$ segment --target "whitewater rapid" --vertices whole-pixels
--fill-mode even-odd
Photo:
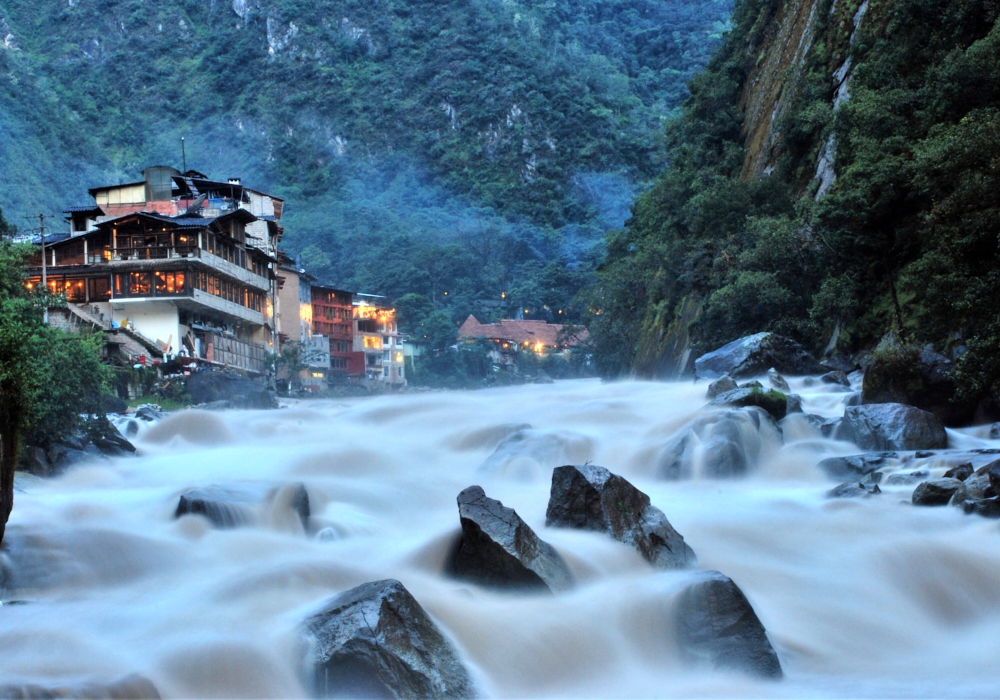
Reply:
[[[861,452],[851,444],[824,439],[801,418],[785,419],[783,440],[763,446],[757,469],[743,479],[664,481],[656,475],[656,455],[706,405],[705,384],[576,381],[469,392],[420,393],[352,400],[300,401],[276,412],[180,412],[142,430],[135,440],[141,456],[83,464],[50,481],[19,474],[6,546],[7,563],[33,561],[30,587],[3,595],[28,602],[0,607],[0,676],[6,682],[69,682],[138,673],[151,679],[165,697],[295,697],[307,694],[299,624],[334,594],[369,580],[399,578],[453,642],[483,695],[491,697],[997,697],[1000,638],[1000,524],[950,507],[913,507],[908,502],[913,486],[883,486],[885,494],[864,500],[827,499],[832,482],[816,465],[824,457]],[[552,467],[589,461],[622,475],[648,494],[697,554],[699,568],[720,570],[743,588],[779,654],[786,678],[776,682],[684,666],[675,648],[669,614],[671,597],[689,574],[654,570],[632,549],[598,533],[544,527]],[[553,596],[494,593],[441,574],[450,542],[459,529],[455,496],[473,483],[511,508],[564,556],[576,579],[575,589]],[[276,506],[255,527],[215,530],[200,515],[174,519],[179,496],[189,488],[242,482],[305,483],[313,511],[309,533],[290,509]],[[847,394],[827,386],[807,388],[801,379],[791,379],[807,413],[841,416]],[[529,424],[539,441],[534,452],[489,460],[508,425]],[[998,448],[982,428],[948,432],[953,447]],[[937,476],[946,466],[932,457],[919,463]]]

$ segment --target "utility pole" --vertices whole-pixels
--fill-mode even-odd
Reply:
[[[182,156],[182,164],[183,172],[187,173],[186,161],[185,138],[181,136]]]
[[[44,214],[39,214],[40,226],[42,269],[41,277],[44,293],[48,294],[47,279],[47,266],[45,246],[45,233]],[[47,301],[45,300],[43,314],[43,324],[47,326],[49,321],[48,306]]]

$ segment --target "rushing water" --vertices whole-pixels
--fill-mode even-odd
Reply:
[[[26,589],[6,593],[29,603],[0,607],[0,675],[8,681],[48,682],[143,673],[168,697],[305,695],[298,624],[331,595],[367,580],[399,578],[454,641],[483,694],[491,697],[997,696],[1000,632],[1000,524],[950,507],[920,508],[907,504],[913,486],[884,487],[884,495],[862,500],[829,500],[823,496],[834,484],[815,466],[822,457],[858,452],[852,445],[825,440],[801,418],[786,419],[783,440],[764,441],[758,467],[746,479],[663,481],[656,476],[656,456],[669,439],[703,411],[705,384],[568,382],[482,391],[429,393],[342,401],[304,401],[274,412],[180,412],[142,431],[136,441],[143,456],[81,465],[52,481],[19,476],[5,557]],[[670,630],[669,599],[687,574],[655,571],[632,550],[599,533],[544,528],[551,467],[588,460],[621,474],[647,493],[697,553],[700,567],[718,569],[736,581],[755,608],[781,658],[786,679],[771,683],[682,665]],[[512,508],[566,558],[578,585],[555,597],[494,593],[446,577],[439,573],[458,523],[455,495],[473,483]],[[312,504],[310,534],[280,498],[255,526],[217,531],[200,516],[173,517],[181,493],[192,487],[243,482],[306,483]],[[792,381],[810,413],[841,415],[845,394]],[[528,423],[534,431],[525,451],[491,457],[506,425]],[[1000,447],[982,428],[948,432],[956,448]],[[946,464],[939,456],[900,465],[905,470],[921,464],[939,476]]]

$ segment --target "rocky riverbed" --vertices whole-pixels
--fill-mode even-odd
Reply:
[[[832,381],[783,374],[781,394],[798,396],[799,406],[779,419],[758,405],[710,404],[707,381],[678,384],[578,381],[503,389],[296,403],[280,411],[185,411],[136,423],[130,436],[138,455],[77,462],[53,479],[21,474],[2,555],[4,589],[0,611],[0,674],[10,687],[69,691],[124,686],[167,696],[299,696],[391,688],[432,697],[590,696],[979,696],[996,694],[997,682],[970,669],[988,669],[1000,646],[1000,522],[959,505],[913,506],[914,490],[949,504],[958,492],[989,499],[989,465],[1000,445],[989,426],[942,430],[946,445],[857,445],[859,426],[887,440],[911,438],[890,419],[857,419],[851,434],[843,426],[861,377]],[[759,381],[766,394],[779,380],[764,373],[733,382]],[[831,490],[856,483],[855,497],[832,497]]]

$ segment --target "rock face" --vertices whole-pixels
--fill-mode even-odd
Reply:
[[[719,669],[740,671],[765,678],[781,678],[783,674],[777,654],[767,637],[766,631],[743,593],[732,580],[716,571],[707,571],[700,580],[687,586],[678,596],[675,602],[674,613],[678,644],[683,655],[690,661],[703,663]]]
[[[470,698],[475,695],[473,683],[455,651],[423,609],[400,582],[391,579],[362,584],[331,599],[323,609],[305,622],[305,632],[311,643],[309,662],[315,697],[424,699]]]
[[[709,384],[706,396],[710,399],[713,399],[721,394],[738,389],[738,386],[735,380],[731,378],[727,373],[723,375]]]
[[[713,379],[727,374],[736,379],[750,377],[761,374],[772,368],[779,372],[795,375],[821,373],[822,369],[814,357],[799,344],[789,339],[769,333],[759,333],[732,342],[714,351],[704,354],[695,360],[695,375],[700,378]]]
[[[871,364],[865,373],[862,389],[862,404],[873,404],[894,402],[910,405],[935,414],[945,425],[952,426],[964,425],[972,420],[976,407],[976,401],[959,401],[952,362],[929,346],[920,349],[904,346],[892,333],[885,337],[871,356]]]
[[[95,698],[149,700],[159,700],[161,696],[152,682],[141,676],[133,674],[108,683],[92,682],[77,684],[45,686],[35,684],[13,685],[5,684],[0,686],[0,698],[16,698],[45,700],[60,698]]]
[[[639,551],[645,559],[658,568],[669,569],[684,568],[697,561],[693,550],[684,542],[684,538],[672,527],[663,512],[651,505],[649,497],[623,478],[600,466],[560,466],[553,471],[550,497],[546,514],[546,525],[604,532]]]
[[[303,527],[308,530],[310,514],[309,495],[303,483],[296,483],[285,487],[263,484],[252,484],[233,486],[209,486],[190,490],[181,495],[175,514],[176,518],[189,514],[203,515],[216,527],[224,529],[250,525],[257,521],[267,507],[275,505],[280,499],[279,506],[286,506],[298,515]]]
[[[773,390],[765,392],[760,388],[752,387],[745,387],[725,392],[717,396],[710,404],[715,406],[758,407],[764,410],[776,420],[780,420],[785,417],[788,409],[788,397],[783,393]]]
[[[228,372],[199,371],[191,374],[186,381],[186,390],[195,404],[204,404],[220,401],[230,401],[235,408],[250,409],[264,409],[277,408],[278,404],[276,399],[268,389],[262,384]]]
[[[662,478],[671,479],[691,478],[697,470],[701,476],[711,478],[726,478],[743,476],[755,468],[764,446],[769,442],[781,444],[781,432],[774,420],[765,410],[754,407],[715,412],[701,417],[691,423],[665,446],[658,457],[657,472]]]
[[[963,488],[962,482],[953,478],[942,478],[920,483],[913,492],[911,500],[914,505],[935,506],[948,504],[954,494]]]
[[[837,435],[838,439],[847,439],[856,443],[860,448],[873,451],[896,450],[921,450],[946,448],[948,443],[947,435],[940,420],[932,414],[913,407],[897,403],[888,403],[848,407]]]
[[[450,568],[455,576],[481,585],[510,589],[538,589],[556,591],[567,590],[572,584],[572,577],[565,563],[552,546],[538,538],[534,531],[512,509],[504,507],[501,502],[487,497],[480,486],[471,486],[460,493],[457,498],[462,530],[462,537],[453,555]]]

